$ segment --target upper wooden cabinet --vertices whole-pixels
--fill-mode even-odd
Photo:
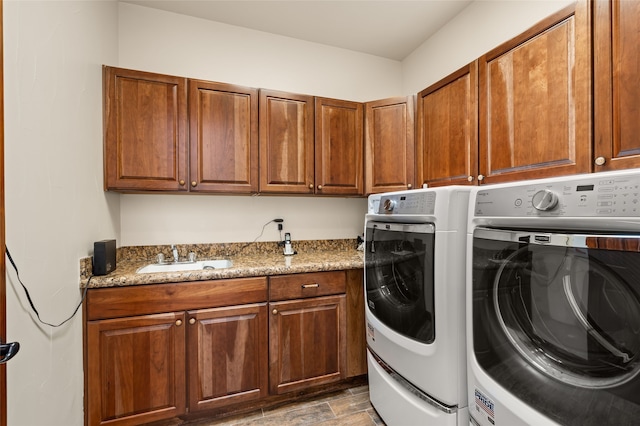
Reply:
[[[187,191],[187,81],[183,78],[104,66],[103,71],[104,95],[104,182],[106,190],[142,190]]]
[[[260,192],[267,193],[315,194],[336,195],[361,195],[363,191],[362,130],[363,108],[361,103],[337,100],[269,90],[260,90],[260,116],[259,120],[260,146]]]
[[[317,194],[332,195],[363,195],[363,103],[324,98],[315,98],[315,182]]]
[[[234,85],[196,80],[189,80],[190,166],[190,191],[195,192],[217,192],[254,193],[258,191],[258,90]]]
[[[365,116],[364,120],[365,138],[365,194],[369,194],[410,189],[415,185],[415,96],[409,96],[384,99],[365,103]]]
[[[261,90],[229,84],[182,78],[104,66],[105,189],[120,191],[182,191],[220,193],[277,193],[343,195],[363,195],[363,104],[359,103],[269,90]]]
[[[175,191],[253,193],[258,191],[258,90],[229,84],[192,80],[176,77],[109,67],[104,67],[105,98],[105,187],[109,190],[134,191]]]
[[[419,185],[437,186],[455,184],[474,184],[478,175],[478,104],[477,63],[475,61],[418,93],[418,115],[417,172]]]
[[[638,82],[640,78],[640,2],[615,0],[594,0],[594,164],[594,171],[600,171],[640,167],[640,86]]]
[[[314,98],[310,96],[267,90],[260,90],[260,115],[259,122],[260,144],[260,192],[273,193],[289,193],[310,194],[314,193]]]
[[[480,141],[480,171],[485,183],[491,183],[587,172],[591,171],[591,87],[590,10],[587,0],[581,0],[549,17],[519,36],[491,51],[479,59]]]

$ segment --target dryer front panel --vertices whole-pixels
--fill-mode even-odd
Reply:
[[[495,381],[524,402],[559,423],[580,425],[630,424],[640,417],[640,235],[597,235],[477,228],[473,234],[472,306],[473,354],[481,368]]]

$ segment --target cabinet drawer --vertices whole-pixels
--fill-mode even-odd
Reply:
[[[324,272],[308,273],[274,276],[269,278],[269,299],[272,301],[303,298],[345,293],[346,285],[346,275],[345,271],[334,271],[330,272]]]
[[[156,313],[237,305],[266,302],[267,292],[267,279],[263,277],[244,278],[188,282],[91,289],[88,292],[86,302],[86,320],[92,320],[123,317]]]

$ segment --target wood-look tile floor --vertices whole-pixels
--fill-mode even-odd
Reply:
[[[338,426],[348,425],[353,426],[385,426],[383,422],[373,408],[369,400],[368,386],[364,385],[320,396],[314,399],[289,404],[271,409],[264,409],[238,416],[217,420],[201,420],[187,423],[188,426],[234,426],[238,425],[247,426],[259,425],[264,426]]]

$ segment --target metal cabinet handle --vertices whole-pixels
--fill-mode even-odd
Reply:
[[[278,310],[277,309],[273,309],[272,312],[273,315],[277,315],[278,314]]]
[[[410,189],[412,189],[413,185],[412,187],[412,184],[407,184],[407,188]]]
[[[606,158],[602,156],[600,156],[596,158],[595,161],[594,161],[597,166],[601,166],[605,164],[606,162]]]
[[[314,187],[314,185],[313,184],[309,184],[309,189],[313,189]]]
[[[179,183],[182,187],[183,186],[185,185],[185,181],[181,179],[180,181],[179,179]]]
[[[467,182],[473,182],[474,178],[473,176],[468,176],[467,180],[469,181]]]
[[[317,188],[318,190],[322,190],[322,185],[318,185]]]
[[[478,174],[478,179],[479,181],[483,181],[485,178],[485,176],[481,174],[479,176]]]
[[[189,320],[189,324],[193,325],[193,323],[194,325],[196,321],[195,318],[190,318]]]
[[[197,186],[197,182],[196,181],[192,181],[191,184],[192,187],[196,187]]]
[[[176,323],[175,321],[176,326],[181,326],[182,324],[182,320],[178,319],[177,321],[176,319]]]
[[[318,288],[319,286],[319,284],[317,283],[314,283],[310,284],[305,284],[301,285],[301,288],[305,289],[308,288]]]
[[[7,362],[17,354],[19,350],[20,346],[18,342],[12,342],[10,343],[0,343],[0,364],[3,364]]]

